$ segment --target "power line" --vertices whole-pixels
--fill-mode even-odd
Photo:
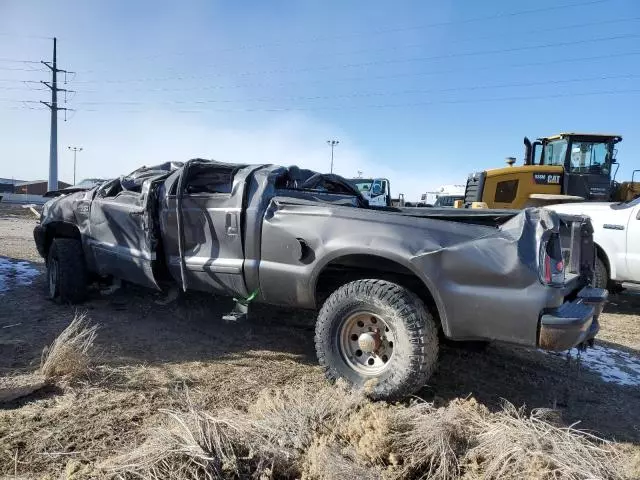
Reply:
[[[222,90],[262,86],[275,87],[280,87],[299,84],[317,84],[341,82],[355,82],[363,80],[380,80],[440,75],[452,73],[473,72],[497,69],[492,65],[487,65],[480,67],[464,67],[423,72],[412,72],[392,74],[359,76],[325,79],[294,80],[275,82],[249,82],[227,85],[209,85],[190,88],[181,87],[173,88],[164,87],[110,90],[115,93],[132,92],[186,92],[196,90]],[[584,57],[574,57],[532,62],[505,65],[501,68],[514,68],[548,66],[558,64],[576,63],[612,59],[640,55],[640,51]],[[83,90],[87,93],[97,93],[99,90]]]
[[[599,42],[630,38],[639,38],[640,34],[625,34],[613,36],[554,43],[548,43],[539,45],[488,50],[469,52],[464,52],[426,56],[403,59],[397,59],[377,60],[365,62],[336,65],[328,65],[317,67],[310,67],[303,69],[278,70],[255,72],[246,72],[238,74],[243,76],[254,75],[261,75],[273,73],[295,73],[309,71],[315,71],[331,69],[355,68],[364,66],[385,65],[403,63],[410,63],[428,60],[432,60],[461,57],[470,57],[503,53],[508,53],[549,48],[553,48]]]
[[[574,41],[551,43],[541,45],[479,51],[473,52],[465,52],[404,59],[396,59],[380,60],[349,64],[344,64],[337,66],[330,65],[319,67],[309,67],[308,69],[275,71],[251,72],[244,73],[239,75],[248,75],[310,71],[323,70],[337,68],[354,68],[366,66],[395,64],[400,63],[409,63],[421,61],[460,57],[470,57],[503,53],[508,53],[547,48],[552,48],[598,42],[629,38],[639,38],[640,34],[626,34],[621,35]]]
[[[22,99],[2,98],[0,98],[0,101],[4,102],[21,103],[41,103],[41,101],[39,100],[34,100],[30,99],[26,100]]]
[[[35,35],[20,34],[12,32],[0,32],[0,36],[9,36],[19,38],[33,39],[52,40],[53,38],[54,37],[50,37]]]
[[[640,17],[631,17],[627,18],[620,18],[575,24],[569,24],[558,27],[539,28],[525,31],[519,31],[518,35],[520,38],[525,35],[538,35],[544,33],[560,31],[564,32],[571,29],[584,28],[622,23],[637,22]],[[368,51],[398,50],[424,46],[424,42],[403,45],[380,48],[381,47],[369,48],[346,52],[337,52],[333,55],[345,53],[348,54],[370,52]],[[481,35],[475,35],[471,37],[463,38],[455,37],[457,38],[447,40],[448,45],[480,40],[499,39],[504,38],[504,34]]]
[[[18,63],[35,64],[40,64],[40,62],[36,61],[28,60],[24,60],[5,58],[0,58],[0,62]]]
[[[45,90],[45,88],[31,88],[27,86],[17,87],[10,87],[0,86],[0,90],[19,90],[23,91],[25,90],[34,91],[38,91]]]
[[[440,75],[452,73],[476,72],[486,70],[495,70],[496,66],[490,65],[483,66],[465,67],[449,69],[435,70],[423,72],[407,72],[392,74],[357,76],[327,79],[317,78],[318,79],[291,80],[275,82],[246,82],[227,85],[208,85],[192,87],[153,87],[118,89],[111,89],[112,93],[135,92],[186,92],[200,90],[222,90],[262,86],[279,87],[300,84],[317,84],[341,82],[355,82],[363,80],[380,80]],[[609,60],[640,55],[640,51],[633,51],[583,57],[558,58],[549,60],[501,65],[502,69],[534,67],[605,60]],[[41,84],[37,81],[20,79],[0,79],[0,82],[32,84]],[[84,93],[97,93],[101,90],[83,90]],[[183,81],[187,77],[178,77]],[[146,79],[147,82],[154,79]]]
[[[631,17],[627,18],[618,18],[575,24],[567,24],[560,27],[554,27],[540,28],[518,32],[519,37],[526,35],[538,35],[548,32],[560,31],[565,32],[571,29],[594,27],[595,26],[600,27],[613,24],[633,22],[640,20],[640,17]],[[363,49],[348,51],[341,51],[333,53],[334,56],[339,55],[350,55],[359,53],[404,50],[416,47],[422,47],[425,43],[412,43],[414,44],[396,45],[385,47],[371,47]],[[489,35],[476,35],[472,37],[451,39],[447,41],[448,45],[488,39],[497,39],[504,38],[504,34],[493,34]],[[80,70],[80,73],[97,73],[110,72],[112,68],[101,69]],[[134,59],[138,61],[150,58],[147,56],[141,57],[129,57],[129,59]],[[154,60],[163,56],[159,54],[152,57]],[[187,53],[194,54],[192,50]],[[217,63],[216,68],[220,69]],[[122,56],[118,58],[122,61]]]
[[[0,67],[0,70],[7,71],[18,71],[35,72],[39,72],[46,71],[45,69],[41,68],[32,68],[12,67]]]
[[[510,12],[499,12],[494,14],[466,19],[442,21],[419,25],[404,26],[374,30],[353,32],[346,34],[326,36],[318,36],[303,40],[295,40],[287,39],[286,41],[269,43],[242,45],[227,49],[213,50],[221,52],[266,48],[276,46],[286,46],[320,42],[362,36],[381,35],[385,34],[427,29],[460,24],[466,24],[527,15],[533,15],[539,13],[548,13],[561,10],[586,7],[612,2],[614,0],[590,0],[585,1],[527,9]],[[54,37],[38,35],[23,34],[14,32],[0,32],[0,36],[30,39],[53,40]],[[143,57],[127,57],[131,59],[157,58],[168,55],[184,55],[186,51],[178,51]]]
[[[239,103],[310,100],[323,100],[357,98],[364,98],[380,96],[389,96],[411,94],[455,92],[460,91],[469,91],[504,88],[517,88],[522,87],[576,83],[603,80],[640,78],[640,74],[621,74],[590,77],[583,77],[571,79],[513,83],[507,83],[488,85],[478,85],[462,87],[452,87],[441,89],[415,89],[395,91],[372,92],[331,95],[280,97],[268,97],[250,98],[238,100],[226,100],[222,99],[208,100],[166,100],[161,102],[145,101],[91,101],[79,102],[78,105],[157,105],[192,104]],[[23,100],[8,98],[0,98],[1,102],[26,103],[40,103],[40,100]]]
[[[640,89],[629,89],[625,90],[606,90],[587,92],[578,92],[563,94],[486,98],[451,100],[439,100],[401,104],[374,104],[355,106],[320,107],[304,108],[280,108],[258,109],[167,109],[173,113],[269,113],[311,111],[361,110],[370,109],[412,108],[431,105],[456,104],[464,104],[519,101],[542,100],[548,99],[612,95],[633,94],[640,94]],[[73,112],[104,113],[104,109],[91,108],[87,109],[73,110]],[[146,113],[150,110],[136,109],[117,110],[121,113]],[[18,107],[5,107],[5,109],[18,110],[24,109],[43,110],[43,108],[25,106],[24,108]]]
[[[226,100],[222,99],[208,100],[165,100],[160,102],[146,101],[91,101],[79,102],[78,105],[152,105],[193,104],[238,103],[293,101],[308,100],[322,100],[379,97],[414,94],[437,93],[484,90],[508,88],[516,88],[536,86],[570,84],[621,79],[633,79],[640,78],[640,74],[613,74],[588,77],[578,77],[569,79],[508,83],[441,88],[437,89],[412,89],[396,91],[367,92],[332,95],[298,96],[286,97],[273,97],[245,98],[238,100]]]
[[[521,96],[442,100],[438,100],[404,103],[382,104],[352,105],[329,106],[295,107],[251,108],[227,109],[206,109],[202,108],[194,109],[167,109],[167,111],[179,113],[266,113],[312,111],[334,111],[374,109],[411,108],[426,106],[430,105],[463,104],[537,100],[608,95],[636,94],[640,93],[640,89],[613,89],[609,90],[603,90],[554,94]],[[116,109],[115,111],[126,113],[146,113],[151,109],[130,109],[126,110]],[[77,110],[83,112],[104,112],[105,109],[85,108]]]
[[[606,3],[610,3],[613,0],[591,0],[586,1],[521,10],[510,12],[501,12],[494,14],[466,19],[442,21],[419,25],[404,26],[348,33],[349,34],[316,36],[305,40],[297,39],[288,39],[284,41],[258,44],[239,45],[231,48],[214,50],[206,50],[201,53],[219,53],[268,48],[272,47],[298,45],[363,36],[381,35],[385,34],[428,29],[453,25],[474,23],[506,18],[543,13],[548,13],[561,10],[584,7]],[[184,50],[140,57],[128,57],[124,59],[136,60],[160,58],[169,55],[182,55],[193,52]]]
[[[25,105],[21,107],[17,106],[13,106],[3,107],[3,110],[24,110],[28,109],[29,110],[44,110],[47,108],[41,105],[39,106],[32,105],[34,106],[29,105]]]
[[[504,12],[485,16],[459,20],[452,20],[420,25],[387,29],[383,29],[366,32],[357,32],[338,37],[347,37],[388,33],[393,33],[403,31],[419,30],[427,28],[433,28],[437,27],[480,22],[502,18],[506,18],[525,15],[530,15],[538,13],[548,13],[554,11],[588,6],[605,3],[608,3],[612,0],[591,0],[588,1],[542,7],[511,12]]]
[[[246,76],[267,75],[277,73],[300,73],[336,69],[353,68],[404,63],[410,63],[449,58],[464,57],[470,57],[503,53],[508,53],[578,45],[633,38],[640,38],[640,33],[631,33],[611,36],[543,44],[530,46],[485,50],[470,52],[463,52],[399,59],[376,60],[357,63],[334,64],[293,69],[265,70],[261,71],[248,71],[235,74],[235,76]],[[87,84],[94,84],[98,83],[113,84],[160,81],[199,79],[224,76],[223,72],[204,75],[153,77],[134,79],[123,79],[111,80],[107,79],[95,80],[80,80],[76,83]]]

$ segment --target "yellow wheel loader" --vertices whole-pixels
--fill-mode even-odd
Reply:
[[[524,166],[514,166],[516,159],[512,157],[507,158],[507,167],[487,170],[471,174],[466,183],[464,205],[485,204],[488,208],[509,209],[518,209],[531,206],[577,201],[620,201],[634,198],[640,194],[640,183],[631,181],[619,184],[613,180],[618,166],[615,156],[617,151],[615,145],[622,140],[621,135],[581,133],[562,133],[554,136],[540,138],[533,142],[524,137],[525,151]]]

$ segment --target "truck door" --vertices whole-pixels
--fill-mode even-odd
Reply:
[[[369,193],[370,197],[369,200],[370,205],[381,206],[390,206],[389,185],[388,180],[384,179],[374,179],[371,185]]]
[[[244,264],[242,210],[246,173],[242,166],[205,161],[193,161],[186,164],[176,190],[176,195],[169,195],[166,213],[166,232],[173,232],[173,239],[168,234],[165,247],[167,252],[169,267],[174,277],[182,280],[184,290],[192,289],[210,292],[215,291],[226,294],[248,296],[242,269]],[[182,217],[180,230],[178,224],[178,206],[180,202],[179,212]],[[182,230],[183,245],[180,249],[179,231]],[[177,198],[181,188],[182,198]]]
[[[626,259],[629,276],[629,280],[637,282],[640,282],[640,199],[636,199],[636,204],[629,218],[629,222],[627,227],[626,250]]]
[[[564,195],[570,195],[579,196],[588,201],[609,201],[611,194],[611,161],[607,151],[609,143],[602,141],[590,141],[572,140],[570,153],[567,159],[566,170],[564,178]]]
[[[155,200],[150,193],[153,179],[146,179],[140,187],[133,190],[122,190],[119,179],[107,183],[98,190],[91,205],[89,214],[90,222],[88,243],[94,257],[98,274],[109,275],[143,286],[159,289],[153,271],[156,254],[155,228],[150,208]]]

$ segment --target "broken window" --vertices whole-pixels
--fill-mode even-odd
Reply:
[[[212,165],[192,165],[188,171],[188,176],[185,185],[185,193],[190,194],[214,194],[218,193],[227,194],[231,193],[233,185],[233,179],[238,169],[232,166]]]

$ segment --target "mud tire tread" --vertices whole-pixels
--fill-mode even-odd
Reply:
[[[419,297],[405,287],[385,280],[375,279],[362,279],[345,284],[332,293],[322,306],[316,324],[315,345],[319,362],[328,378],[333,381],[346,377],[343,373],[345,368],[350,369],[342,359],[336,347],[336,336],[341,320],[341,312],[357,305],[379,311],[383,308],[392,318],[386,317],[385,321],[390,322],[398,335],[405,339],[403,348],[394,350],[394,355],[401,357],[394,359],[388,375],[376,382],[371,389],[364,384],[371,378],[360,375],[352,369],[353,377],[345,379],[350,383],[365,387],[365,391],[374,399],[396,400],[414,393],[424,386],[435,370],[438,356],[438,332],[436,322]]]

